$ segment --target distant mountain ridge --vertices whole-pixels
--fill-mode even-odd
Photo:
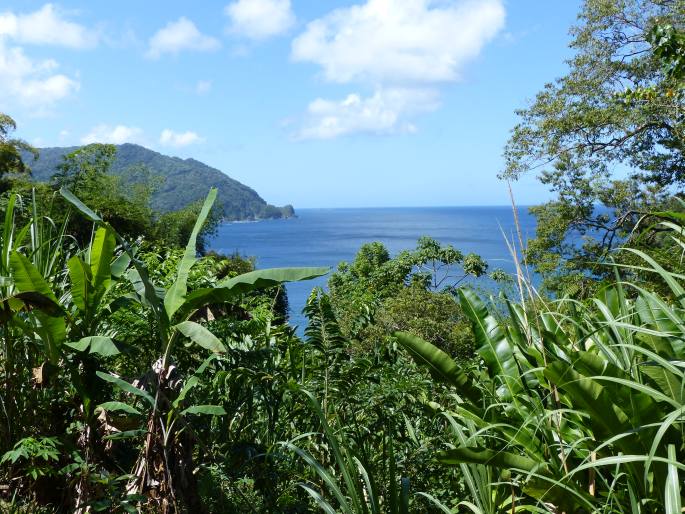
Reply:
[[[295,216],[293,206],[277,207],[269,204],[254,190],[232,178],[217,169],[191,158],[185,159],[167,156],[139,145],[126,143],[121,145],[116,145],[117,151],[116,158],[112,166],[111,173],[122,177],[124,181],[133,180],[126,172],[135,166],[143,165],[149,169],[152,175],[162,177],[163,181],[152,195],[151,200],[152,208],[160,212],[167,212],[180,209],[192,203],[205,198],[210,187],[218,187],[218,193],[216,205],[223,210],[224,219],[231,221],[283,218]],[[49,181],[64,155],[77,149],[79,147],[51,147],[39,149],[40,154],[38,160],[26,159],[32,170],[33,179],[40,181]]]

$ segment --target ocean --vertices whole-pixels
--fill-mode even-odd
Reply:
[[[377,241],[383,242],[393,256],[402,250],[414,248],[419,237],[427,235],[444,244],[451,244],[465,254],[471,252],[479,254],[488,262],[491,270],[499,268],[510,273],[514,272],[514,264],[504,235],[511,240],[516,232],[511,206],[483,207],[381,208],[316,209],[297,209],[297,218],[251,222],[222,224],[210,245],[210,249],[226,254],[238,253],[247,257],[254,257],[258,268],[302,266],[327,266],[334,270],[341,261],[352,261],[362,243]],[[312,289],[318,286],[326,288],[327,277],[322,277],[311,281],[288,284],[287,289],[290,307],[290,321],[301,330],[307,323],[301,312]],[[519,207],[518,212],[524,240],[534,235],[535,220],[526,207]]]

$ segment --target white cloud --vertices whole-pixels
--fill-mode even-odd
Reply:
[[[143,132],[140,128],[121,125],[112,126],[105,124],[101,124],[92,128],[90,132],[82,137],[79,141],[83,144],[102,143],[118,144],[129,143],[143,143]]]
[[[295,24],[295,16],[291,8],[290,0],[238,0],[225,7],[224,11],[231,21],[228,32],[256,40],[263,39],[285,33]]]
[[[309,104],[304,122],[296,135],[296,139],[329,139],[354,133],[363,133],[384,134],[416,131],[415,126],[408,120],[415,115],[438,108],[438,94],[433,89],[399,89],[377,90],[371,97],[363,98],[357,94],[351,94],[341,101],[332,101],[319,98]]]
[[[49,111],[52,105],[78,91],[80,87],[78,79],[56,71],[59,66],[54,59],[35,59],[27,55],[21,46],[12,46],[13,44],[62,46],[77,49],[88,48],[97,45],[99,37],[98,33],[66,18],[63,12],[48,3],[36,11],[25,13],[6,11],[0,13],[0,107],[7,108],[9,103],[13,109],[16,104],[28,107],[38,113]]]
[[[28,57],[20,47],[7,47],[0,37],[0,107],[7,109],[6,102],[16,100],[22,105],[30,107],[37,111],[47,109],[57,101],[69,96],[79,90],[80,86],[78,80],[56,72],[58,65],[53,59],[35,60]]]
[[[168,23],[165,27],[157,31],[149,40],[149,46],[146,56],[153,58],[158,58],[164,53],[169,53],[176,54],[183,50],[206,51],[217,50],[220,46],[220,42],[215,38],[201,33],[192,21],[184,17],[181,17],[176,21]]]
[[[53,5],[48,3],[38,10],[27,14],[18,14],[8,11],[0,14],[0,37],[7,37],[24,44],[40,44],[64,46],[74,48],[86,48],[96,46],[98,39],[98,34],[77,23],[67,20],[57,11]]]
[[[195,90],[196,94],[201,95],[208,93],[211,90],[212,86],[212,82],[208,80],[200,80],[196,83],[195,88]]]
[[[338,9],[308,24],[305,31],[292,42],[292,57],[298,61],[311,61],[322,66],[325,78],[330,81],[342,83],[361,80],[385,83],[418,83],[452,81],[457,79],[463,66],[471,59],[477,56],[486,42],[493,38],[504,25],[505,11],[501,0],[434,1],[430,0],[368,0],[366,4]]]
[[[374,95],[365,98],[353,93],[342,101],[316,100],[310,104],[297,138],[331,138],[356,132],[389,133],[416,130],[410,119],[418,114],[437,108],[439,95],[438,86],[459,79],[466,64],[479,55],[482,49],[504,26],[505,12],[502,0],[368,0],[363,4],[337,9],[309,23],[303,33],[292,41],[291,56],[295,61],[312,62],[321,66],[324,80],[336,83],[356,83],[375,90]]]
[[[181,132],[176,132],[170,129],[164,129],[160,135],[159,141],[163,146],[182,147],[197,143],[204,141],[197,133],[191,131]]]

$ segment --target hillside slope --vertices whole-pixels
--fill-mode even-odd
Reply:
[[[111,172],[119,176],[128,176],[125,172],[134,166],[144,165],[155,175],[162,178],[161,184],[152,195],[151,201],[153,209],[162,212],[178,210],[193,202],[204,199],[210,186],[218,188],[217,206],[223,209],[226,220],[243,220],[290,217],[294,215],[293,206],[278,207],[268,204],[251,188],[229,177],[219,170],[194,159],[185,159],[167,156],[135,144],[116,145],[117,153]],[[35,162],[28,158],[34,179],[40,181],[48,181],[55,172],[57,165],[62,162],[62,156],[76,149],[76,147],[39,148],[40,156]]]

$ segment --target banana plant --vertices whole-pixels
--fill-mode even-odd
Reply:
[[[150,309],[159,329],[157,333],[162,355],[162,367],[166,367],[175,343],[184,337],[196,344],[211,351],[221,351],[222,347],[209,337],[199,324],[191,320],[198,310],[211,304],[229,303],[236,301],[244,294],[254,290],[270,288],[287,282],[308,280],[328,273],[329,268],[279,268],[258,270],[223,280],[213,287],[188,291],[188,278],[190,271],[197,260],[196,244],[198,235],[216,198],[217,191],[214,187],[209,193],[200,212],[176,271],[176,278],[169,288],[164,290],[151,281],[143,263],[135,257],[135,253],[129,244],[97,214],[91,210],[66,189],[60,190],[63,197],[89,219],[98,225],[107,228],[124,248],[131,265],[125,274],[133,288],[135,300],[143,307]]]
[[[217,190],[213,187],[205,200],[176,271],[176,278],[169,288],[163,289],[152,282],[143,263],[137,258],[132,248],[109,224],[66,189],[61,190],[62,196],[87,218],[106,231],[102,237],[103,244],[112,245],[105,234],[111,233],[123,248],[128,258],[126,276],[133,289],[133,299],[142,308],[152,312],[161,356],[151,367],[154,377],[152,394],[145,392],[144,398],[151,402],[145,432],[145,443],[138,459],[129,491],[139,493],[153,489],[159,505],[176,505],[180,501],[192,507],[198,499],[192,471],[192,461],[186,452],[191,444],[172,421],[175,405],[180,394],[170,379],[172,355],[176,344],[185,339],[203,349],[216,354],[225,353],[225,344],[203,326],[192,319],[197,311],[209,305],[234,302],[250,291],[278,286],[285,282],[311,279],[326,274],[329,268],[289,268],[258,270],[223,280],[213,287],[188,291],[188,275],[197,260],[197,238],[216,198]],[[105,269],[91,269],[90,275],[85,270],[81,276],[92,284],[95,290],[106,283]],[[112,382],[134,394],[139,388],[117,377],[100,374],[100,378]],[[201,409],[211,414],[222,414],[215,406],[206,406]],[[75,276],[85,267],[79,262],[74,260]],[[172,479],[176,475],[187,479],[174,487]],[[87,302],[83,301],[87,313]]]

